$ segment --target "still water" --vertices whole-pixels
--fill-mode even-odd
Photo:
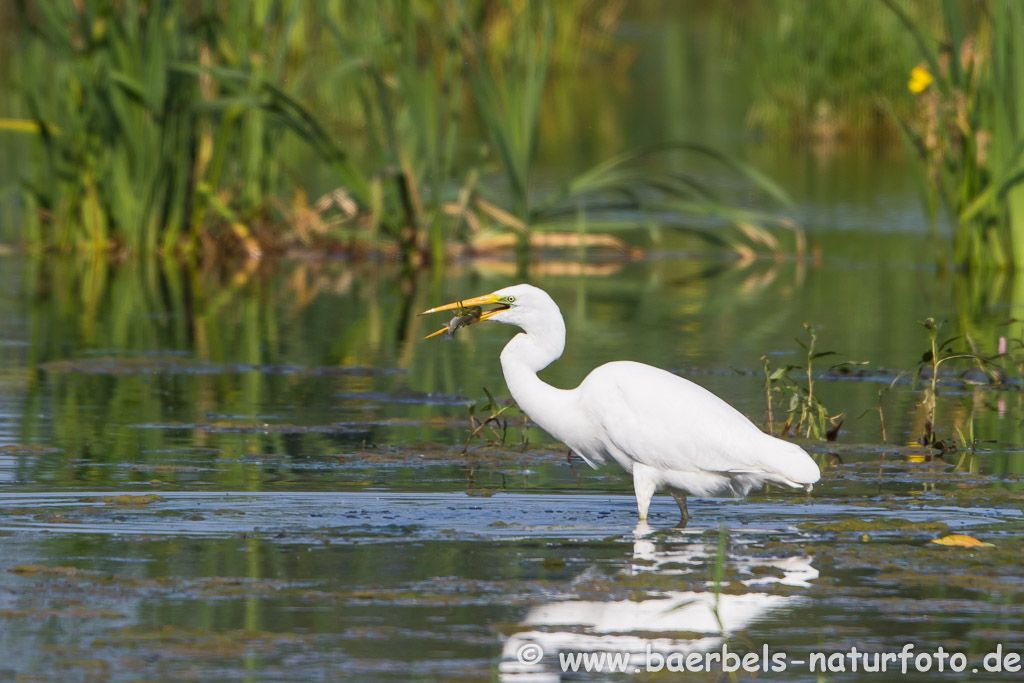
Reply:
[[[824,471],[812,494],[766,489],[744,499],[690,499],[690,525],[676,530],[677,507],[668,496],[655,497],[649,527],[638,527],[630,480],[614,466],[590,471],[509,407],[497,429],[468,442],[472,422],[491,415],[485,388],[502,404],[508,396],[496,357],[513,332],[497,324],[461,330],[454,341],[421,340],[445,321],[418,318],[416,311],[517,283],[514,265],[504,261],[458,263],[442,277],[402,278],[394,264],[353,264],[330,260],[288,260],[222,272],[163,263],[115,264],[50,256],[0,255],[0,680],[506,681],[621,680],[624,674],[565,671],[566,655],[617,653],[620,671],[658,680],[687,665],[693,680],[876,681],[896,678],[902,663],[844,657],[854,647],[873,656],[913,651],[906,680],[994,680],[1024,651],[1024,454],[1021,325],[1004,322],[1024,318],[1024,278],[939,270],[907,161],[891,149],[781,148],[749,140],[743,121],[751,78],[761,77],[724,44],[709,61],[673,50],[717,35],[684,7],[680,22],[661,21],[663,3],[654,3],[659,18],[625,25],[642,39],[674,31],[638,54],[632,90],[597,78],[563,77],[563,95],[542,115],[537,166],[561,180],[623,150],[670,140],[700,140],[750,161],[793,195],[789,216],[806,228],[816,249],[806,261],[764,259],[745,264],[665,231],[654,249],[631,261],[605,255],[547,254],[530,275],[560,303],[569,334],[564,357],[541,375],[556,386],[572,387],[599,363],[628,358],[664,367],[699,382],[766,427],[765,369],[792,366],[793,387],[806,387],[806,322],[818,333],[813,378],[815,395],[841,425],[835,442],[803,441]],[[993,356],[1006,381],[995,385],[969,360],[942,366],[935,427],[953,448],[944,454],[915,445],[925,428],[925,385],[910,381],[929,343],[919,320],[942,320],[953,349]],[[723,674],[722,648],[756,658],[751,670]],[[14,183],[30,157],[23,151],[0,169],[0,187]],[[993,545],[966,548],[930,543],[950,531]],[[791,391],[784,388],[773,400],[774,427],[785,421]],[[733,197],[746,191],[698,169],[701,180]],[[311,183],[310,197],[334,187],[334,177]],[[16,242],[15,225],[0,225],[0,241]]]
[[[628,673],[677,665],[692,653],[780,654],[787,670],[758,669],[760,679],[820,680],[809,668],[814,653],[933,651],[965,654],[968,675],[1000,644],[1006,653],[1024,652],[1024,573],[1020,564],[1024,463],[1017,326],[999,324],[1022,313],[1013,281],[954,278],[927,265],[925,232],[846,227],[813,232],[819,263],[764,260],[745,265],[679,242],[633,261],[549,259],[531,277],[560,303],[569,330],[565,356],[543,374],[550,383],[571,387],[601,362],[629,357],[671,369],[704,384],[762,425],[767,417],[763,366],[806,365],[804,322],[815,326],[818,350],[837,353],[815,361],[815,391],[831,415],[846,413],[836,442],[807,442],[825,475],[811,495],[771,489],[740,499],[693,499],[689,527],[675,530],[677,508],[668,496],[656,497],[649,528],[638,527],[629,479],[613,467],[592,471],[507,408],[503,446],[494,432],[466,444],[471,416],[488,417],[486,387],[502,404],[507,394],[496,357],[512,331],[494,323],[460,331],[453,342],[421,339],[444,322],[416,317],[421,309],[515,283],[514,269],[504,262],[463,264],[442,279],[403,280],[391,266],[318,261],[283,262],[228,274],[154,264],[134,266],[4,257],[0,264],[0,638],[2,677],[73,680],[278,680],[351,678],[357,680],[602,680],[614,674],[563,673],[558,653],[625,652]],[[978,352],[992,355],[1006,337],[1005,383],[993,386],[969,363],[943,368],[936,425],[942,439],[974,433],[977,451],[939,452],[913,445],[923,429],[923,387],[898,374],[914,370],[929,342],[919,319],[945,320],[949,336],[965,331]],[[929,543],[949,531],[969,534],[995,546],[961,549]],[[878,679],[847,661],[831,660],[834,680]],[[785,419],[785,393],[774,404],[775,427]],[[698,680],[720,678],[723,665],[715,662]],[[878,218],[892,207],[859,207]]]

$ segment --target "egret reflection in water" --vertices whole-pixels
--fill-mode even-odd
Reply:
[[[759,591],[743,593],[717,592],[712,584],[705,591],[652,591],[655,597],[642,600],[560,600],[533,607],[523,619],[524,630],[515,633],[504,644],[500,667],[502,681],[558,681],[561,670],[558,655],[568,653],[628,653],[630,671],[645,668],[650,652],[664,656],[711,651],[723,645],[723,637],[746,628],[780,609],[793,607],[804,600],[802,596],[772,594]],[[619,575],[637,576],[645,574],[662,575],[696,573],[716,560],[705,544],[661,542],[653,540],[651,527],[641,522],[636,528],[632,556]],[[730,555],[726,561],[738,575],[751,577],[738,581],[744,586],[768,587],[772,584],[807,588],[819,575],[810,557],[800,555],[770,559],[749,555]]]

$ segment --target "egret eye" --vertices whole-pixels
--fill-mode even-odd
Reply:
[[[513,296],[509,296],[505,297],[505,302],[508,303],[512,303],[515,301],[515,297]]]

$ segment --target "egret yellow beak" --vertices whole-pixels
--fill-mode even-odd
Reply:
[[[440,335],[448,331],[449,327],[445,326],[434,332],[424,337],[424,340]]]
[[[461,308],[466,308],[476,305],[493,305],[499,303],[499,297],[493,294],[488,294],[469,299],[461,300],[444,305],[432,308],[422,312],[417,315],[423,315]],[[493,313],[494,311],[488,311]]]
[[[474,306],[495,305],[499,308],[484,311],[477,317],[467,319],[462,326],[466,326],[475,323],[485,321],[500,311],[507,310],[509,306],[501,303],[495,294],[488,294],[469,299],[461,300],[429,309],[418,314],[423,315],[450,310],[460,310]],[[425,337],[426,340],[449,331],[449,326],[445,326]]]

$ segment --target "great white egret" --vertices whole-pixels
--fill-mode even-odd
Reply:
[[[667,488],[679,506],[684,526],[688,518],[686,495],[708,496],[727,491],[742,495],[768,481],[810,491],[821,475],[818,466],[802,448],[764,433],[747,418],[723,400],[697,384],[661,369],[633,361],[614,361],[593,369],[576,389],[565,390],[551,387],[536,374],[562,355],[567,331],[559,307],[545,291],[525,283],[424,311],[421,315],[455,309],[453,322],[428,337],[486,320],[517,326],[523,330],[505,346],[499,358],[510,393],[530,419],[594,467],[610,458],[632,474],[640,520],[645,521],[654,491]],[[494,305],[488,310],[472,308]]]

